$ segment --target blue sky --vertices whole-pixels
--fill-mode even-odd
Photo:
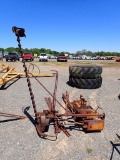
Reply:
[[[97,51],[103,51],[120,52],[120,0],[23,0],[19,1],[13,0],[6,0],[4,1],[0,0],[0,21],[1,19],[0,28],[0,47],[4,48],[11,47],[17,47],[17,43],[15,35],[12,32],[12,27],[14,26],[21,27],[25,28],[25,32],[27,37],[21,39],[22,47],[25,48],[43,48],[50,49],[56,51],[67,51],[71,53],[74,53],[83,49],[89,50],[94,52]]]

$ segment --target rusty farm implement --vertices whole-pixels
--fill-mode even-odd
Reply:
[[[80,99],[79,100],[75,100],[72,102],[70,102],[69,98],[69,94],[67,91],[61,95],[65,104],[65,107],[61,105],[57,99],[56,100],[56,95],[58,79],[58,74],[56,71],[56,79],[55,84],[54,91],[53,95],[40,83],[50,95],[51,95],[52,99],[49,97],[50,98],[45,98],[45,100],[48,106],[48,109],[41,112],[37,112],[35,120],[36,128],[37,132],[40,137],[44,137],[51,136],[45,133],[48,129],[51,123],[54,125],[54,132],[57,139],[57,134],[61,132],[62,130],[69,138],[70,134],[67,130],[64,122],[68,122],[75,127],[81,127],[84,131],[88,132],[89,131],[99,131],[103,130],[104,126],[104,124],[105,114],[103,113],[101,114],[96,111],[100,108],[98,107],[95,111],[91,106],[87,105],[87,101],[80,95]],[[57,111],[56,108],[56,103],[57,103],[64,109],[64,113],[59,113],[58,109]]]
[[[57,135],[62,131],[64,132],[66,136],[70,137],[70,134],[67,129],[65,123],[70,122],[72,126],[76,127],[77,125],[85,131],[99,131],[103,130],[104,126],[105,114],[103,113],[98,113],[98,109],[94,110],[91,106],[87,105],[87,101],[80,95],[80,99],[79,100],[75,100],[71,102],[69,98],[69,94],[67,91],[61,95],[63,99],[65,105],[64,106],[57,100],[56,96],[58,81],[58,72],[56,71],[55,70],[53,74],[55,78],[55,83],[54,90],[53,94],[49,92],[45,86],[38,80],[36,76],[35,77],[32,73],[28,73],[28,71],[27,67],[23,58],[22,59],[22,61],[25,74],[26,77],[29,90],[33,108],[35,116],[35,124],[36,130],[39,136],[44,138],[49,137],[55,137],[55,141],[57,139]],[[44,109],[42,112],[38,112],[37,109],[34,96],[31,85],[30,78],[29,74],[37,80],[38,82],[45,90],[50,96],[48,99],[46,96],[45,100],[48,107],[48,109]],[[18,28],[16,26],[12,27],[12,29],[13,33],[14,32],[17,37],[18,45],[20,52],[22,56],[23,57],[24,52],[22,51],[20,41],[20,37],[25,37],[25,30],[22,28]],[[46,133],[48,130],[50,126],[51,123],[54,127],[54,135],[48,134]],[[59,113],[59,112],[56,108],[56,104],[57,104],[64,109],[64,113]]]

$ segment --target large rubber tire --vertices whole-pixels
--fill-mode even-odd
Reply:
[[[69,75],[73,77],[80,78],[91,79],[101,77],[102,69],[102,67],[100,66],[69,66]]]
[[[93,89],[100,88],[102,84],[102,77],[97,78],[93,79],[86,79],[73,77],[69,76],[69,83],[72,87],[76,87],[82,89]]]

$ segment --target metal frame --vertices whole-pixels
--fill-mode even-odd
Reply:
[[[9,65],[2,64],[2,66],[0,70],[0,73],[6,73],[1,77],[0,78],[0,85],[4,85],[8,82],[16,78],[25,77],[26,77],[26,74],[25,73],[21,73],[19,72],[14,68],[13,68]],[[28,73],[29,78],[30,77],[34,77],[32,76],[37,77],[52,77],[55,75],[53,74],[45,74],[39,73],[41,74],[34,73],[30,74],[32,73]]]

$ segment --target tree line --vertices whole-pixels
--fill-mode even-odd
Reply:
[[[37,54],[38,56],[42,53],[44,53],[56,56],[59,54],[63,53],[66,54],[66,53],[69,54],[71,53],[65,52],[59,52],[48,49],[43,48],[37,49],[39,48],[30,48],[32,49],[24,48],[26,49],[21,49],[25,52],[31,52],[33,54]],[[2,53],[9,52],[18,52],[20,54],[19,48],[9,47],[10,48],[7,48],[3,49],[5,48],[0,48],[0,50]]]
[[[83,55],[95,57],[93,56],[120,56],[120,52],[106,52],[102,51],[96,52],[88,51],[84,49],[80,51],[75,52],[77,53],[64,52],[60,52],[49,49],[41,48],[40,49],[36,48],[32,48],[30,49],[26,48],[22,50],[25,52],[31,52],[33,54],[37,54],[38,56],[42,53],[45,53],[50,55],[57,56],[59,54],[67,54],[69,57],[69,55],[78,56]],[[2,53],[9,52],[18,52],[20,54],[19,48],[10,47],[8,48],[0,48],[0,50]]]

